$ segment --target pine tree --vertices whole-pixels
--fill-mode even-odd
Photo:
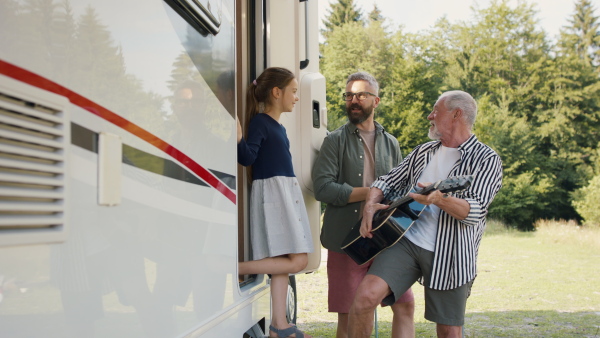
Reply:
[[[78,28],[76,36],[76,42],[78,59],[74,61],[73,68],[74,74],[77,78],[76,83],[85,84],[79,87],[79,91],[83,94],[89,97],[95,97],[98,95],[105,95],[119,90],[116,85],[117,81],[121,80],[125,74],[125,66],[121,49],[115,42],[108,27],[102,23],[97,11],[91,6],[86,7],[83,13],[78,20]]]
[[[171,73],[171,78],[169,82],[168,86],[170,90],[174,91],[183,83],[187,81],[194,81],[198,73],[189,55],[185,52],[181,52],[173,63]]]
[[[77,29],[76,20],[71,6],[69,0],[63,0],[58,6],[56,10],[54,22],[52,50],[51,54],[53,59],[52,64],[54,68],[54,77],[60,83],[70,84],[71,79],[71,75],[68,70],[70,66],[75,60],[74,54],[76,50],[76,46],[75,37]]]
[[[373,9],[369,14],[369,21],[372,22],[383,22],[385,19],[382,14],[381,10],[378,8],[377,4],[375,4],[373,5]]]
[[[595,66],[600,66],[600,32],[599,34],[600,23],[597,16],[594,15],[594,9],[590,0],[578,0],[575,4],[575,12],[569,20],[570,26],[566,26],[563,32],[566,38],[570,37],[576,54],[583,60]]]
[[[362,22],[362,13],[357,9],[355,5],[354,0],[338,0],[337,3],[330,4],[331,8],[328,10],[328,14],[323,21],[325,28],[322,32],[323,35],[326,39],[334,29],[341,26],[346,23],[353,22]]]

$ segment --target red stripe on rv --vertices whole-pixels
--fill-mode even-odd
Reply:
[[[70,102],[116,125],[149,143],[176,159],[196,174],[208,184],[220,192],[235,204],[236,202],[236,197],[233,191],[208,170],[171,145],[146,130],[88,99],[60,85],[41,76],[12,64],[0,60],[0,73],[9,77],[39,88],[68,98]]]

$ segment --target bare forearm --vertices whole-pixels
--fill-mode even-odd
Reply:
[[[384,195],[382,190],[378,188],[370,188],[367,195],[366,200],[367,203],[374,204],[381,202],[384,198]]]
[[[434,204],[454,218],[458,220],[464,220],[468,216],[470,209],[470,204],[466,200],[454,197],[449,195],[445,195],[439,191],[435,191],[430,194],[425,196],[421,195],[416,195],[415,200],[423,204]]]
[[[451,196],[441,197],[435,204],[447,213],[454,218],[458,220],[463,220],[469,215],[470,209],[470,204],[466,200],[458,198]]]
[[[365,201],[368,195],[369,191],[369,187],[354,187],[349,197],[348,203],[358,202]]]
[[[372,220],[374,214],[379,210],[384,209],[389,206],[387,205],[378,204],[383,200],[384,196],[382,190],[375,188],[370,188],[367,197],[365,205],[363,211],[363,219],[362,219],[360,232],[362,237],[366,237],[371,238]]]

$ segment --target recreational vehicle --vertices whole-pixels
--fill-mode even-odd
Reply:
[[[244,121],[245,88],[267,67],[278,66],[292,70],[298,79],[300,100],[293,111],[281,116],[289,138],[294,167],[308,211],[315,249],[303,274],[316,270],[320,264],[319,235],[320,204],[313,198],[310,174],[312,163],[326,133],[325,80],[319,72],[317,0],[0,0],[0,337],[263,337],[270,321],[269,275],[238,276],[238,262],[252,259],[248,225],[249,185],[245,169],[236,163],[236,117]],[[295,318],[295,281],[290,278],[289,319]]]

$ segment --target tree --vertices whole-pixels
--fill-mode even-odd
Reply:
[[[599,32],[600,24],[598,17],[594,15],[594,9],[590,0],[578,0],[575,4],[575,11],[569,21],[570,25],[561,30],[562,39],[566,42],[566,46],[571,47],[578,57],[590,65],[599,66],[600,60],[600,36]]]
[[[451,45],[446,56],[447,63],[446,82],[449,87],[465,90],[476,98],[488,93],[493,103],[498,104],[508,98],[511,102],[511,111],[528,111],[536,105],[533,94],[538,83],[536,75],[549,52],[544,32],[537,28],[535,17],[537,13],[532,6],[521,2],[514,8],[510,8],[508,0],[493,0],[488,8],[475,10],[474,15],[475,20],[470,24],[461,24],[453,26],[449,37]]]
[[[79,18],[76,39],[77,53],[78,57],[73,66],[75,74],[81,78],[76,83],[85,83],[87,86],[80,86],[79,91],[84,95],[88,97],[96,97],[100,95],[105,95],[120,88],[115,88],[115,79],[123,78],[125,71],[125,65],[120,47],[116,45],[109,30],[100,20],[96,11],[92,6],[88,6],[85,10],[83,15]],[[114,79],[110,81],[106,80]]]
[[[504,1],[493,1],[490,7],[475,12],[475,21],[469,25],[464,24],[455,26],[450,33],[454,43],[447,54],[446,82],[450,88],[462,89],[469,92],[480,101],[480,114],[492,114],[497,125],[485,131],[496,136],[489,143],[500,155],[503,160],[505,172],[504,186],[490,212],[500,216],[522,229],[532,229],[531,222],[537,218],[578,218],[571,204],[570,193],[585,181],[581,172],[583,155],[595,141],[588,142],[589,134],[585,132],[578,135],[578,130],[588,131],[588,123],[575,103],[580,97],[584,101],[598,96],[592,95],[585,99],[580,86],[591,80],[590,73],[569,60],[553,57],[552,50],[545,40],[545,33],[536,27],[536,12],[532,6],[522,3],[512,8]],[[521,156],[515,156],[515,152],[523,152]],[[511,147],[501,147],[508,143]]]
[[[403,154],[408,154],[415,146],[428,140],[427,131],[429,124],[427,117],[440,93],[442,82],[441,74],[443,67],[439,62],[442,53],[435,42],[435,37],[428,34],[406,34],[400,30],[393,35],[391,39],[390,56],[387,63],[384,89],[380,93],[381,99],[379,120],[389,133],[397,137]]]
[[[173,63],[173,68],[171,72],[171,79],[168,86],[170,90],[175,91],[181,84],[187,81],[192,81],[197,80],[196,78],[198,73],[192,61],[189,56],[186,52],[181,52]]]
[[[547,170],[555,174],[555,185],[560,189],[552,196],[556,199],[555,208],[547,214],[559,218],[581,218],[574,208],[573,192],[588,184],[593,175],[593,160],[590,154],[596,153],[600,137],[597,131],[600,127],[600,84],[592,52],[595,48],[591,36],[598,36],[598,26],[587,1],[579,1],[570,25],[561,30],[560,39],[557,43],[552,64],[547,67],[547,76],[538,92],[540,102],[537,114],[531,118],[539,127],[540,147],[548,157],[546,164]],[[557,210],[561,210],[562,214],[557,214]],[[587,27],[582,22],[587,22]]]
[[[348,75],[358,71],[365,71],[373,75],[378,81],[380,85],[380,94],[386,83],[386,63],[389,58],[389,37],[379,22],[373,22],[366,27],[357,22],[349,22],[337,28],[330,35],[326,44],[322,46],[322,55],[320,68],[326,80],[328,119],[328,129],[332,131],[346,122],[345,104],[341,96],[345,89]]]
[[[331,32],[322,48],[322,71],[327,79],[327,106],[329,110],[329,127],[333,129],[345,122],[344,104],[338,96],[343,92],[347,75],[353,71],[364,70],[376,76],[380,84],[381,103],[377,110],[377,118],[387,130],[398,138],[404,154],[427,139],[427,116],[440,92],[455,89],[467,91],[478,101],[479,111],[474,131],[479,139],[497,151],[503,161],[504,175],[503,186],[490,209],[490,215],[521,229],[531,230],[536,218],[581,219],[585,214],[581,206],[582,196],[597,188],[592,181],[600,172],[600,79],[598,75],[597,40],[598,24],[589,0],[578,0],[570,26],[564,28],[558,41],[548,40],[545,32],[538,27],[536,7],[521,1],[511,8],[509,0],[492,0],[488,8],[474,9],[473,20],[452,25],[445,17],[437,21],[434,28],[414,34],[405,34],[402,30],[386,35],[376,7],[370,14],[367,27],[357,22],[341,25]]]
[[[70,73],[72,77],[71,82],[66,86],[77,85],[77,92],[93,101],[105,102],[105,108],[127,117],[135,123],[140,123],[140,127],[151,130],[152,126],[162,126],[162,114],[161,109],[163,98],[154,93],[145,91],[139,78],[127,73],[127,69],[121,46],[116,43],[109,29],[102,22],[96,10],[90,5],[84,9],[83,14],[78,18],[75,36],[75,44]]]
[[[600,199],[600,176],[595,176],[587,186],[576,191],[573,204],[586,223],[598,225],[600,224],[600,208],[598,208],[598,202]]]
[[[551,195],[554,191],[552,177],[547,174],[540,164],[547,160],[536,150],[537,144],[536,136],[531,133],[532,127],[526,117],[517,117],[509,111],[507,105],[498,107],[492,103],[489,95],[484,95],[478,99],[478,115],[474,130],[474,134],[478,136],[479,140],[493,148],[500,156],[503,162],[503,186],[497,195],[489,210],[490,216],[500,219],[514,227],[527,230],[532,230],[534,222],[552,202],[546,197]]]
[[[381,22],[385,21],[385,19],[382,14],[376,3],[374,3],[373,6],[373,10],[369,13],[368,18],[369,18],[369,22],[373,22],[376,21]]]
[[[328,9],[328,14],[323,21],[325,28],[322,32],[322,35],[327,39],[331,33],[334,29],[343,25],[347,23],[356,22],[362,24],[362,15],[360,10],[356,9],[355,5],[354,0],[338,0],[338,2],[330,4],[332,8]]]

